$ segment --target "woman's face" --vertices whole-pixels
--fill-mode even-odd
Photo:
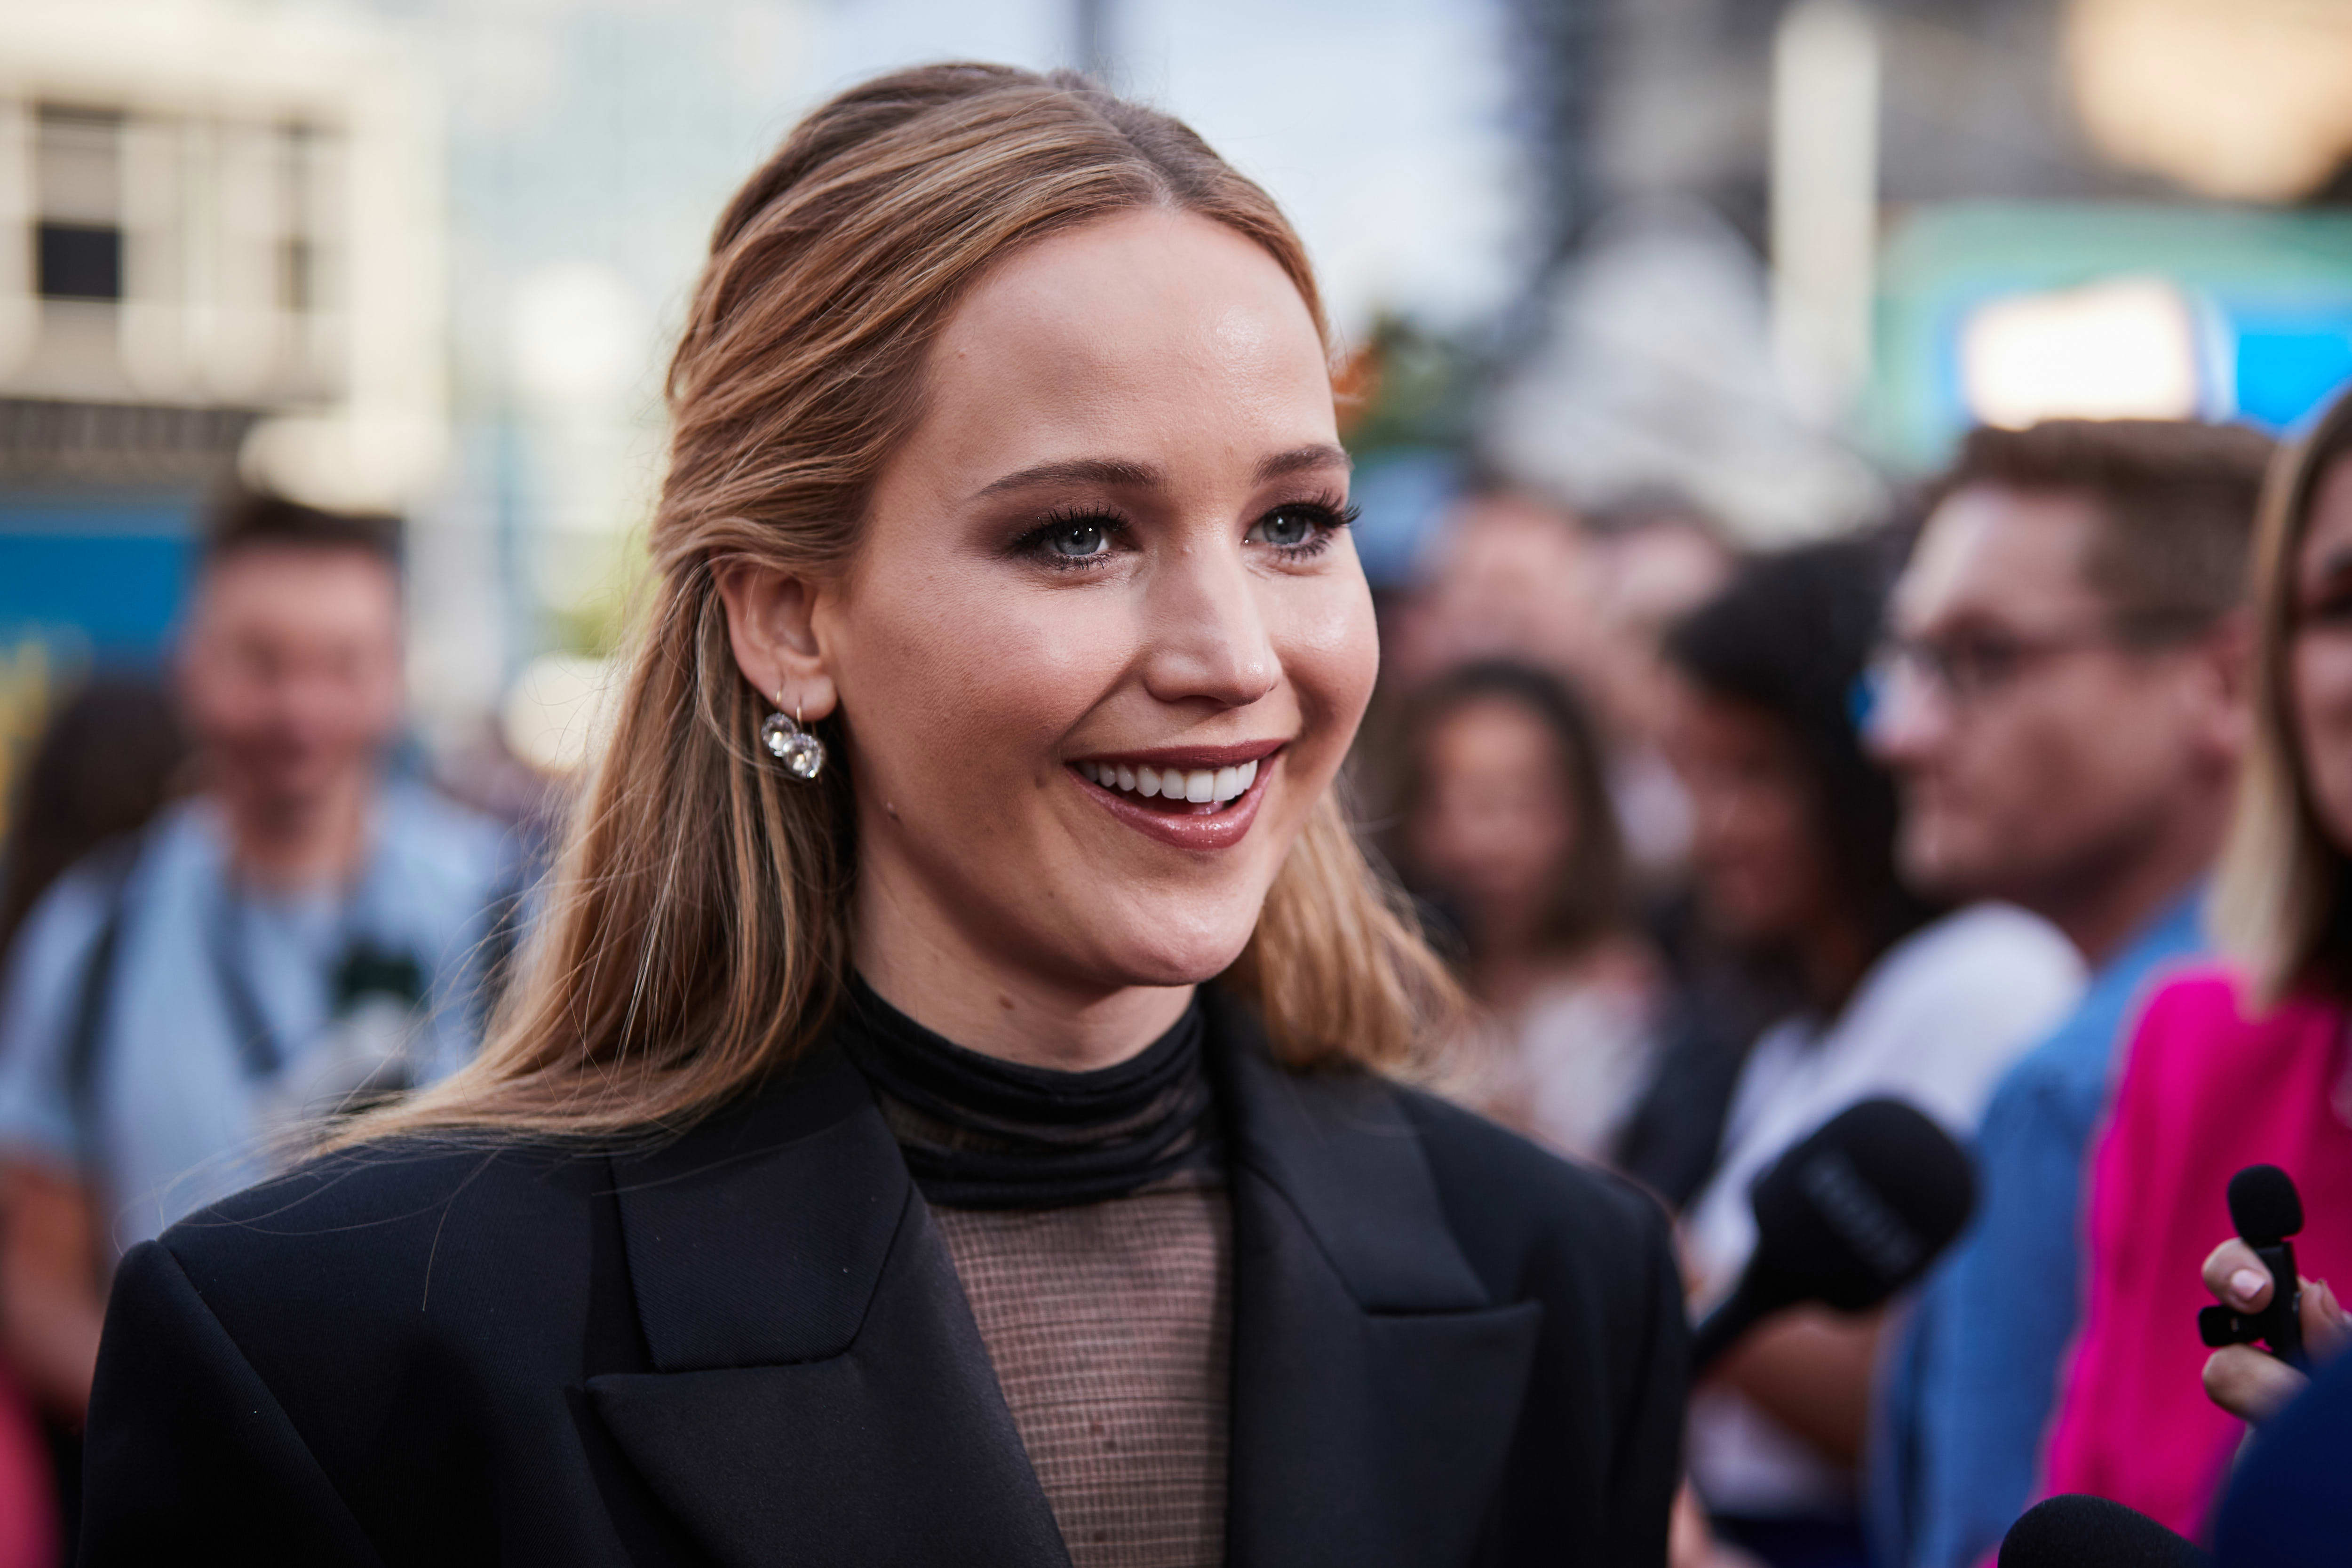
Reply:
[[[856,792],[860,962],[887,941],[893,963],[970,965],[1073,998],[1206,980],[1232,963],[1249,938],[1272,879],[1349,746],[1377,671],[1370,595],[1344,523],[1349,482],[1324,352],[1302,298],[1269,255],[1231,229],[1194,216],[1150,210],[1040,242],[988,276],[951,318],[931,357],[922,420],[881,477],[858,555],[843,581],[817,593],[810,622],[838,692]]]
[[[1465,702],[1444,716],[1427,733],[1423,790],[1407,828],[1408,848],[1421,874],[1461,906],[1458,911],[1475,932],[1533,920],[1565,873],[1578,841],[1578,805],[1562,763],[1560,743],[1548,724],[1519,702],[1488,696]]]
[[[2339,847],[2352,853],[2352,460],[2338,459],[2327,469],[2315,493],[2310,521],[2295,565],[2295,633],[2290,655],[2294,713],[2311,797],[2325,830]]]
[[[1677,678],[1673,680],[1664,734],[1665,749],[1690,798],[1693,811],[1692,861],[1701,900],[1717,927],[1741,945],[1769,949],[1796,939],[1832,907],[1830,869],[1813,822],[1812,792],[1794,745],[1780,722],[1763,710],[1707,693]]]

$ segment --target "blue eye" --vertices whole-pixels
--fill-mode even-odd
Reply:
[[[1038,542],[1047,552],[1065,560],[1083,560],[1100,554],[1108,548],[1108,531],[1102,521],[1091,520],[1075,520],[1052,525],[1041,534]]]
[[[1254,542],[1286,549],[1294,549],[1310,542],[1326,524],[1324,518],[1304,508],[1288,507],[1276,510],[1259,521],[1250,531],[1249,538]]]
[[[1076,510],[1050,516],[1022,536],[1013,547],[1015,553],[1042,565],[1070,571],[1090,570],[1108,565],[1122,548],[1127,524],[1113,513]]]
[[[1340,508],[1337,503],[1299,502],[1279,507],[1260,518],[1244,536],[1248,542],[1266,546],[1288,555],[1302,557],[1318,552],[1339,531],[1351,524],[1355,518],[1355,508]]]

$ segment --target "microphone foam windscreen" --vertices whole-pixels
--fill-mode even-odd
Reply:
[[[2290,1176],[2277,1166],[2259,1163],[2242,1169],[2231,1178],[2227,1190],[2229,1209],[2234,1227],[2242,1237],[2257,1244],[2269,1244],[2299,1234],[2305,1220],[2298,1193]]]
[[[1811,1299],[1847,1312],[1869,1310],[1919,1276],[1963,1226],[1973,1205],[1975,1183],[1969,1156],[1936,1122],[1913,1106],[1894,1099],[1873,1099],[1852,1105],[1782,1155],[1750,1191],[1759,1233],[1754,1258],[1795,1299]]]
[[[2009,1530],[1999,1549],[1998,1568],[2210,1568],[2210,1559],[2194,1544],[2145,1515],[2106,1499],[2074,1494],[2053,1497],[2031,1509]]]

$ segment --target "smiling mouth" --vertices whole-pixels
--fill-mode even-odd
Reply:
[[[1247,840],[1259,809],[1278,776],[1287,741],[1275,741],[1167,750],[1148,753],[1093,757],[1066,763],[1077,789],[1129,829],[1180,850],[1203,852],[1228,850]]]
[[[1207,816],[1224,811],[1249,792],[1260,771],[1260,760],[1253,759],[1240,764],[1209,768],[1188,768],[1109,761],[1082,761],[1071,764],[1080,776],[1142,808],[1173,816]]]

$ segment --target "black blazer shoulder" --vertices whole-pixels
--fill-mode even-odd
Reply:
[[[669,1142],[611,1152],[552,1147],[394,1146],[332,1156],[204,1211],[125,1257],[110,1308],[89,1430],[84,1563],[150,1562],[196,1538],[257,1563],[1067,1563],[944,1249],[861,1078],[827,1050],[767,1089]],[[1283,1072],[1229,1007],[1213,1035],[1231,1150],[1235,1265],[1229,1561],[1234,1563],[1658,1563],[1678,1464],[1684,1327],[1663,1215],[1622,1183],[1563,1163],[1444,1102],[1360,1075]]]
[[[1612,1483],[1630,1496],[1654,1498],[1663,1463],[1670,1491],[1680,1477],[1687,1336],[1682,1278],[1669,1216],[1654,1193],[1612,1173],[1560,1158],[1493,1122],[1432,1095],[1402,1089],[1398,1098],[1419,1135],[1456,1242],[1496,1299],[1580,1303],[1573,1331],[1546,1334],[1538,1374],[1549,1386],[1608,1390],[1612,1429],[1623,1437]],[[1597,1433],[1578,1440],[1571,1412],[1554,1406],[1530,1415],[1521,1458],[1537,1468],[1598,1447]],[[1627,1545],[1628,1560],[1663,1561],[1663,1537],[1651,1559],[1648,1546]]]
[[[1401,1087],[1392,1090],[1421,1142],[1454,1239],[1489,1289],[1504,1300],[1526,1293],[1557,1270],[1575,1275],[1630,1323],[1676,1315],[1658,1311],[1656,1293],[1663,1282],[1680,1300],[1679,1275],[1662,1279],[1627,1265],[1631,1259],[1673,1262],[1671,1221],[1655,1194],[1614,1173],[1558,1156],[1517,1134],[1434,1094]]]

